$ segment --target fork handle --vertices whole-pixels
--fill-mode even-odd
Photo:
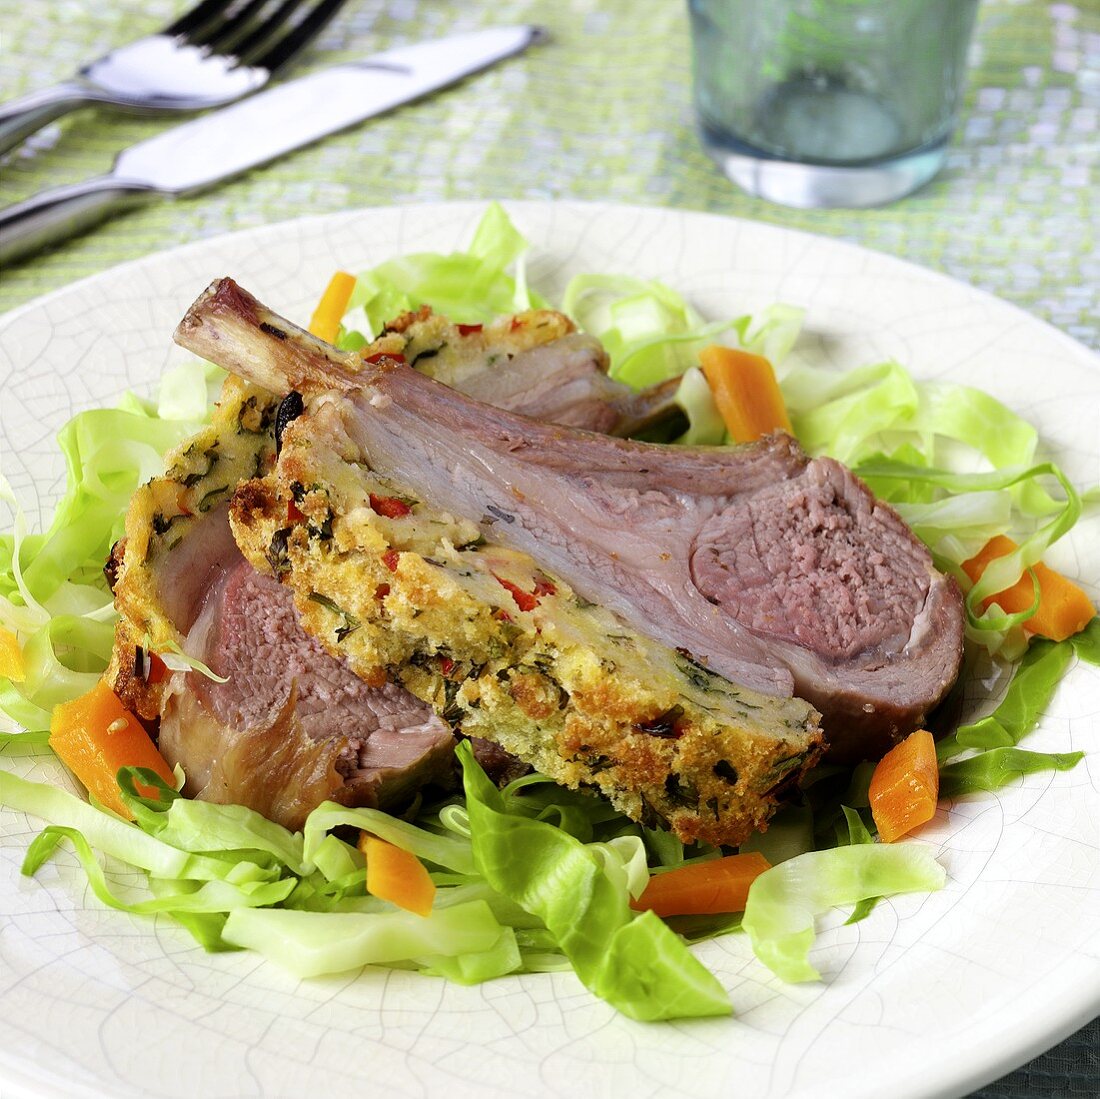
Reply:
[[[115,212],[153,196],[156,192],[146,185],[102,175],[81,183],[51,189],[0,210],[0,267],[25,257],[31,253],[86,230]]]
[[[20,144],[27,137],[52,121],[71,111],[98,101],[97,97],[89,87],[75,81],[70,81],[37,91],[10,101],[0,104],[0,154]]]

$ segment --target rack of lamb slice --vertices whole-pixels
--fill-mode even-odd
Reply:
[[[211,426],[177,449],[165,474],[137,491],[129,512],[126,538],[117,545],[107,570],[121,615],[109,678],[127,704],[149,722],[159,722],[159,744],[170,763],[184,766],[191,796],[245,804],[290,827],[299,827],[308,811],[327,798],[347,803],[399,808],[423,785],[451,781],[453,732],[429,707],[392,682],[371,687],[301,629],[290,591],[250,567],[235,546],[228,524],[228,499],[236,484],[266,470],[274,460],[278,397],[232,376],[226,381]],[[519,402],[532,413],[605,430],[621,430],[668,415],[668,387],[636,394],[606,379],[606,356],[597,341],[579,335],[561,314],[536,310],[489,326],[455,326],[423,310],[400,317],[368,352],[405,353],[454,385],[476,389],[488,377],[537,372],[542,387],[497,385],[499,400]],[[213,670],[224,683],[195,672],[168,676],[154,652],[177,646]],[[490,743],[474,739],[476,755],[492,776],[504,780],[526,767]]]
[[[281,319],[227,279],[201,296],[176,332],[180,343],[280,393],[300,416],[287,428],[274,472],[236,490],[230,509],[235,538],[251,562],[293,588],[302,624],[367,681],[391,676],[466,731],[487,737],[568,785],[593,784],[638,820],[666,821],[680,836],[733,844],[765,820],[785,779],[795,779],[819,754],[817,716],[794,690],[826,711],[834,752],[873,757],[922,720],[953,683],[961,655],[961,597],[896,515],[835,461],[810,459],[786,436],[741,449],[661,448],[544,424],[476,402],[405,366],[398,354],[354,362]]]
[[[277,316],[230,280],[220,280],[200,297],[177,328],[176,341],[276,392],[297,393],[306,412],[287,432],[294,442],[263,486],[234,500],[237,539],[255,565],[259,532],[245,533],[255,513],[270,527],[273,501],[305,489],[297,508],[330,512],[349,531],[372,513],[365,486],[420,501],[402,521],[375,515],[373,531],[357,533],[362,551],[397,549],[421,507],[473,522],[487,546],[529,555],[540,569],[648,640],[679,652],[732,684],[775,697],[800,696],[821,710],[834,759],[876,758],[925,719],[957,678],[962,652],[962,600],[955,582],[934,570],[929,554],[891,507],[878,501],[848,469],[829,458],[810,459],[784,434],[744,447],[664,447],[544,423],[478,402],[386,356],[357,364]],[[378,644],[366,645],[369,629],[357,633],[357,669],[390,667],[401,645],[386,639],[389,602],[378,601],[362,622],[380,622]],[[287,543],[303,538],[302,524],[280,523],[263,550],[285,565]],[[418,638],[429,650],[445,639]],[[282,578],[300,590],[293,568]],[[455,629],[449,647],[460,646],[462,629]]]

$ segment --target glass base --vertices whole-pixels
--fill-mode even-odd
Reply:
[[[853,166],[813,164],[777,158],[712,130],[704,124],[700,128],[700,138],[705,149],[730,180],[750,194],[780,205],[801,208],[861,208],[887,204],[910,194],[934,177],[945,160],[947,138],[909,153],[881,161]]]

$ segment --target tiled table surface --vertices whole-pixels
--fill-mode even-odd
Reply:
[[[352,0],[299,67],[299,71],[366,54],[390,45],[495,23],[533,21],[551,29],[553,43],[417,106],[352,130],[203,196],[148,206],[52,252],[1,273],[0,311],[128,259],[211,235],[301,215],[386,203],[479,198],[585,199],[679,206],[747,217],[844,238],[905,258],[986,288],[1098,349],[1100,341],[1100,1],[984,0],[981,10],[963,119],[943,173],[920,193],[890,207],[866,211],[790,211],[744,196],[727,183],[698,147],[691,124],[689,47],[685,6],[673,0],[497,0],[493,5],[447,0]],[[117,0],[99,5],[67,0],[0,0],[0,98],[63,79],[83,61],[167,22],[187,0]],[[0,202],[14,202],[42,188],[105,171],[119,148],[160,131],[167,122],[81,113],[42,132],[0,164]],[[1100,1020],[977,1095],[987,1099],[1100,1095]]]

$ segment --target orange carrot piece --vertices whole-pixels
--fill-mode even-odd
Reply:
[[[702,370],[713,393],[716,405],[733,440],[740,443],[753,442],[765,435],[778,430],[794,434],[771,363],[764,357],[738,349],[715,345],[705,348],[699,355]]]
[[[391,902],[397,906],[425,917],[431,914],[436,888],[426,868],[414,854],[365,832],[361,832],[358,845],[367,860],[366,890],[369,894]]]
[[[651,909],[660,917],[680,915],[733,913],[744,910],[750,886],[757,877],[771,866],[760,852],[748,852],[690,865],[653,876],[640,897],[630,903],[635,910]]]
[[[128,819],[133,817],[122,802],[116,774],[124,766],[147,768],[157,773],[166,783],[174,785],[175,779],[172,770],[156,748],[139,720],[127,710],[105,681],[101,680],[90,692],[74,700],[54,707],[51,720],[49,744],[58,756],[100,802]],[[151,797],[156,791],[138,784],[139,791]]]
[[[930,820],[934,815],[938,798],[939,775],[934,738],[928,731],[917,730],[890,750],[877,764],[871,778],[869,793],[870,808],[882,842],[893,842]]]
[[[312,334],[328,342],[334,342],[337,337],[340,325],[356,282],[355,276],[338,270],[332,277],[311,318],[309,330]]]
[[[1097,610],[1086,593],[1077,584],[1038,561],[1033,567],[1040,591],[1039,604],[1035,614],[1022,624],[1026,632],[1061,641],[1081,631],[1097,615]],[[995,602],[1007,613],[1018,613],[1032,607],[1034,592],[1030,575],[1026,572],[1013,586],[984,600],[982,606],[983,611]],[[963,563],[962,567],[972,582],[976,582],[991,562],[1016,550],[1018,545],[1005,535],[998,535],[988,541],[979,553]]]
[[[0,626],[0,676],[8,679],[13,682],[24,682],[26,678],[26,666],[24,654],[15,634],[5,629]]]

